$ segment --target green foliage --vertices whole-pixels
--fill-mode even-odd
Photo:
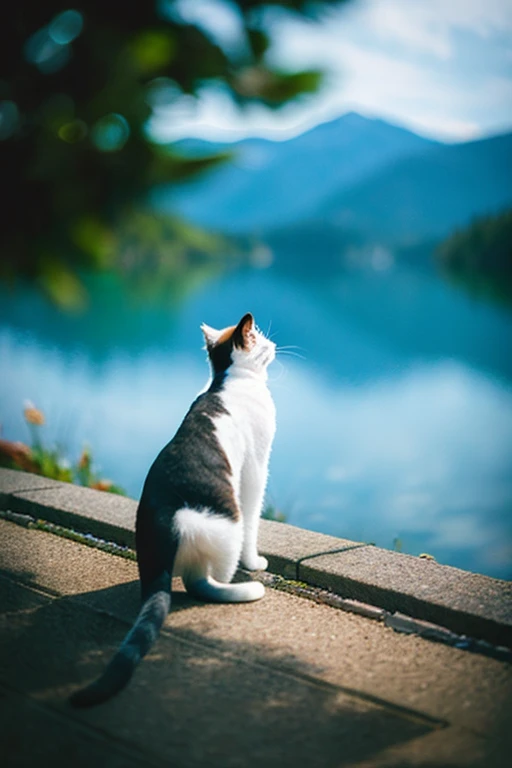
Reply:
[[[45,417],[42,411],[36,408],[31,404],[27,404],[24,410],[24,415],[31,437],[31,447],[19,442],[15,443],[0,439],[0,466],[27,471],[60,481],[73,483],[103,491],[124,495],[124,490],[111,481],[101,477],[94,469],[92,455],[88,447],[84,447],[80,456],[76,462],[72,463],[62,455],[61,450],[57,447],[49,448],[44,445],[41,432],[45,424]]]
[[[512,209],[500,214],[477,219],[465,230],[456,232],[438,247],[436,256],[442,270],[453,281],[462,285],[475,295],[508,303],[512,302]]]
[[[0,13],[0,153],[4,193],[2,203],[0,278],[11,281],[21,277],[35,281],[58,303],[67,308],[82,305],[86,297],[80,278],[81,269],[125,268],[130,260],[116,234],[119,229],[141,225],[140,241],[148,230],[144,218],[133,219],[133,211],[156,183],[181,181],[226,159],[226,155],[194,159],[156,145],[148,135],[146,125],[153,112],[187,94],[192,99],[205,84],[222,82],[240,106],[256,100],[276,107],[318,87],[321,77],[319,72],[285,73],[273,70],[266,57],[271,39],[272,14],[264,11],[270,4],[305,14],[328,3],[311,4],[301,0],[270,2],[238,0],[227,5],[240,20],[240,41],[229,52],[218,46],[208,29],[188,23],[179,6],[169,0],[128,4],[119,0],[91,0],[74,11],[62,0],[24,0],[4,4]],[[179,263],[183,253],[168,247],[169,240],[161,240],[163,259]],[[176,228],[169,241],[177,245],[183,233]],[[189,245],[181,241],[186,254]]]
[[[268,520],[279,522],[286,522],[287,518],[286,514],[277,509],[274,505],[269,504],[265,508],[262,514],[262,518]]]
[[[216,234],[207,232],[176,217],[154,213],[140,206],[127,208],[127,214],[115,229],[108,229],[99,218],[83,217],[79,222],[74,237],[83,241],[89,238],[91,249],[96,249],[95,257],[99,266],[107,270],[114,259],[124,284],[136,295],[166,304],[177,303],[205,281],[218,275],[220,271],[239,262],[240,256],[236,243]]]

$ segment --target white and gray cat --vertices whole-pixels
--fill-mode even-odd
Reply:
[[[208,601],[229,602],[255,601],[263,596],[265,587],[258,581],[230,584],[238,564],[250,570],[264,570],[269,563],[257,552],[257,534],[267,478],[269,456],[275,429],[275,409],[267,384],[267,368],[275,356],[275,345],[256,328],[252,314],[247,313],[237,325],[221,331],[202,325],[212,374],[207,388],[193,403],[173,439],[160,453],[149,470],[137,511],[136,545],[143,604],[134,625],[100,678],[72,696],[70,702],[77,707],[91,706],[107,700],[127,685],[137,665],[155,641],[170,609],[172,576],[181,575],[187,591],[195,597]]]

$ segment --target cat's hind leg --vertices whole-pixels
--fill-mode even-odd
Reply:
[[[217,581],[210,576],[196,577],[198,575],[184,574],[184,581],[187,591],[193,597],[206,602],[250,602],[258,600],[264,596],[265,588],[260,582],[255,581],[232,584],[221,583]]]
[[[193,596],[202,600],[216,602],[242,602],[258,600],[264,595],[264,587],[260,582],[229,583],[235,573],[241,550],[243,533],[241,523],[207,510],[182,509],[176,513],[175,522],[180,541],[176,561],[176,572],[181,574],[187,591]]]

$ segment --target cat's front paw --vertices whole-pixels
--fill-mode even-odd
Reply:
[[[260,571],[268,569],[268,561],[264,556],[257,556],[251,557],[243,557],[241,562],[242,566],[248,570],[253,571]]]

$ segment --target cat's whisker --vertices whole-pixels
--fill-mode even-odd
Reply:
[[[290,356],[295,357],[302,360],[306,360],[307,358],[303,355],[292,350],[282,349],[277,349],[276,352],[279,356],[286,355]]]
[[[290,349],[306,351],[303,347],[296,345],[284,345],[282,346],[278,346],[277,349],[278,351],[282,350],[286,350]]]

